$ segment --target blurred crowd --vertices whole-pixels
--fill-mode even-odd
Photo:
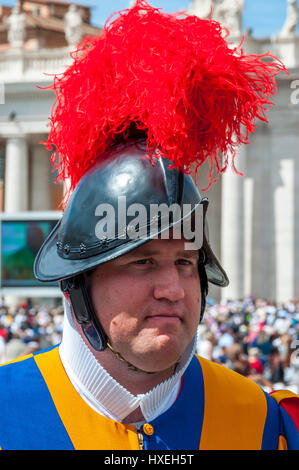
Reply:
[[[18,307],[12,311],[2,302],[0,305],[0,363],[5,363],[28,354],[53,346],[61,341],[63,324],[63,306],[36,305],[32,305],[31,302],[26,303],[24,302],[20,303]]]
[[[239,373],[260,384],[263,389],[269,392],[279,389],[287,389],[299,394],[299,300],[295,300],[285,303],[268,302],[262,299],[245,298],[240,301],[225,301],[217,304],[212,299],[208,299],[208,305],[202,322],[199,328],[197,351],[199,355],[221,364]]]
[[[231,369],[258,383],[267,391],[285,388],[299,394],[299,299],[282,304],[269,302],[261,299],[246,298],[239,301],[223,301],[217,304],[213,299],[208,298],[206,312],[198,330],[197,354]],[[55,345],[61,342],[63,325],[63,306],[36,305],[22,302],[13,312],[2,302],[0,306],[0,363],[4,363]]]

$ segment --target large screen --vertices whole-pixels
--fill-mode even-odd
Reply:
[[[33,267],[34,260],[39,249],[45,239],[52,230],[56,224],[58,220],[2,220],[1,225],[1,287],[33,287],[45,285],[34,278]],[[47,285],[59,285],[56,283],[47,283]]]

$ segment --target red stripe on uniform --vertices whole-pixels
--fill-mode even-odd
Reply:
[[[280,401],[280,406],[287,412],[294,422],[296,426],[298,433],[299,431],[299,398],[295,397],[288,397],[290,398],[285,398]]]

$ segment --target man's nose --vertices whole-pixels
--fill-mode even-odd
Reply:
[[[181,300],[185,297],[185,292],[181,282],[180,276],[176,266],[172,266],[164,269],[160,269],[156,276],[155,280],[154,293],[154,298],[157,300],[161,300],[165,299],[174,302]]]

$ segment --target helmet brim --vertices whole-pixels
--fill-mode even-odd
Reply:
[[[37,279],[42,282],[51,282],[66,279],[80,273],[88,271],[100,265],[113,260],[132,251],[153,239],[153,236],[136,240],[129,240],[124,244],[113,248],[113,250],[102,253],[83,259],[65,259],[60,256],[57,249],[58,233],[61,221],[61,219],[56,225],[53,230],[42,245],[36,257],[34,264],[34,274]],[[229,284],[228,277],[213,252],[208,242],[207,238],[204,233],[202,247],[205,253],[205,265],[208,281],[218,286],[225,287]]]

